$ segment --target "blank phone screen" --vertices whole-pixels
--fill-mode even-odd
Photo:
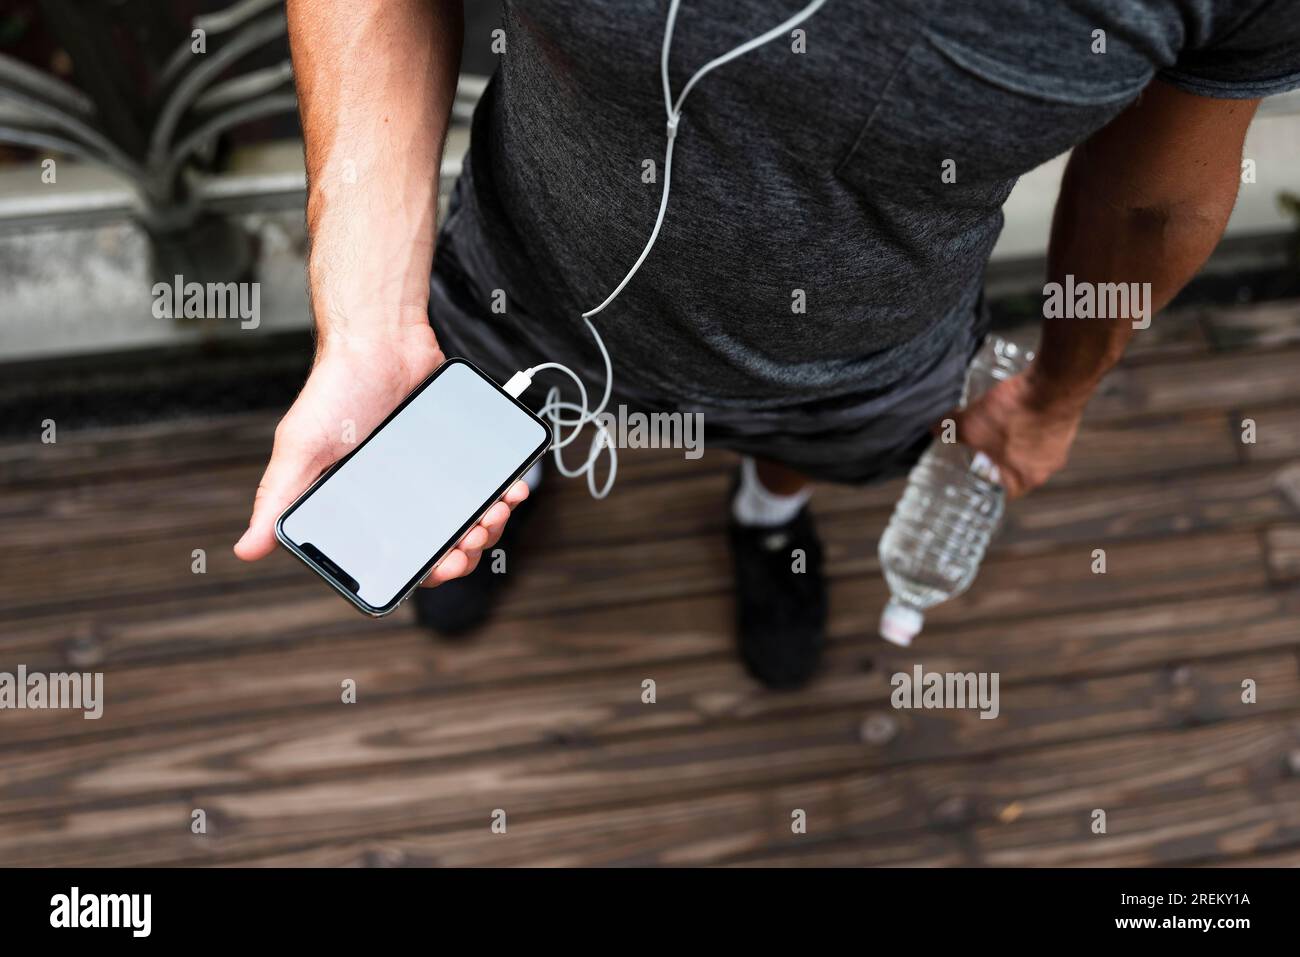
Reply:
[[[401,598],[425,566],[458,540],[467,525],[501,494],[510,481],[550,443],[549,430],[465,362],[453,360],[444,365],[436,376],[315,490],[287,512],[281,523],[281,534],[372,609],[384,609]]]

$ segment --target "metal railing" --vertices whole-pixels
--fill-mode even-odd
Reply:
[[[0,53],[0,142],[83,158],[110,167],[131,184],[137,199],[133,214],[149,237],[155,276],[182,274],[223,280],[242,279],[251,267],[250,240],[235,223],[206,209],[200,193],[190,188],[186,173],[196,165],[211,165],[220,137],[237,126],[269,116],[297,111],[287,47],[285,17],[281,0],[241,0],[221,10],[193,17],[189,24],[160,22],[153,25],[178,37],[177,47],[150,79],[153,91],[143,98],[130,92],[125,73],[132,67],[106,39],[116,24],[107,4],[41,0],[45,25],[72,58],[82,88]],[[273,64],[237,73],[237,65],[254,53],[265,56],[270,51]]]

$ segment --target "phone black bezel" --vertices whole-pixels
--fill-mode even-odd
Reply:
[[[376,618],[383,617],[395,610],[443,557],[453,549],[482,516],[548,449],[553,439],[553,434],[549,425],[515,397],[510,395],[494,380],[471,362],[460,356],[447,359],[407,395],[365,439],[323,473],[280,514],[275,523],[275,534],[281,545],[329,584],[363,614]],[[363,600],[302,551],[298,543],[292,541],[283,530],[283,524],[290,515],[351,458],[359,452],[408,405],[422,394],[448,367],[460,364],[468,368],[543,428],[545,437],[508,480],[500,486],[460,528],[397,593],[389,602],[381,606],[374,606]],[[337,567],[345,569],[332,556],[325,556]]]

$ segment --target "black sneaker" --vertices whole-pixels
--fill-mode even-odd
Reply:
[[[770,689],[793,689],[805,685],[816,673],[823,657],[828,604],[826,586],[822,571],[822,549],[809,508],[805,506],[789,523],[778,526],[743,526],[732,518],[729,524],[729,539],[733,556],[737,610],[737,630],[741,657],[749,673]],[[737,486],[733,483],[732,500]]]
[[[488,620],[508,575],[492,571],[494,549],[503,549],[509,558],[508,570],[515,571],[513,551],[524,526],[534,512],[538,489],[514,508],[497,543],[484,551],[475,570],[468,575],[446,582],[436,588],[417,588],[411,599],[415,606],[417,622],[448,638],[460,637],[471,633]]]

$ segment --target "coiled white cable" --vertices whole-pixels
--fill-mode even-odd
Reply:
[[[767,43],[811,17],[828,0],[814,0],[802,10],[771,29],[705,64],[691,76],[674,103],[669,80],[669,61],[673,33],[680,0],[670,0],[661,54],[661,76],[667,120],[662,192],[656,220],[644,248],[625,276],[599,305],[581,314],[601,354],[605,368],[605,388],[600,404],[589,410],[587,392],[579,376],[567,366],[556,362],[547,362],[516,373],[506,384],[505,390],[516,397],[528,387],[535,373],[551,369],[567,374],[578,387],[579,399],[577,403],[561,400],[559,387],[551,387],[538,414],[551,420],[554,434],[552,447],[556,469],[567,478],[585,475],[591,495],[597,499],[604,498],[612,488],[617,472],[617,451],[614,439],[599,419],[608,403],[612,392],[612,364],[608,351],[591,319],[612,303],[640,269],[657,239],[665,218],[670,191],[673,149],[685,100],[697,83],[711,71]],[[596,429],[585,461],[575,469],[567,468],[561,451],[576,439],[587,424],[594,424]],[[609,470],[604,484],[597,488],[595,477],[596,464],[603,449],[609,453]],[[567,435],[561,433],[562,426],[571,428]],[[574,414],[573,418],[564,418],[565,412]]]

